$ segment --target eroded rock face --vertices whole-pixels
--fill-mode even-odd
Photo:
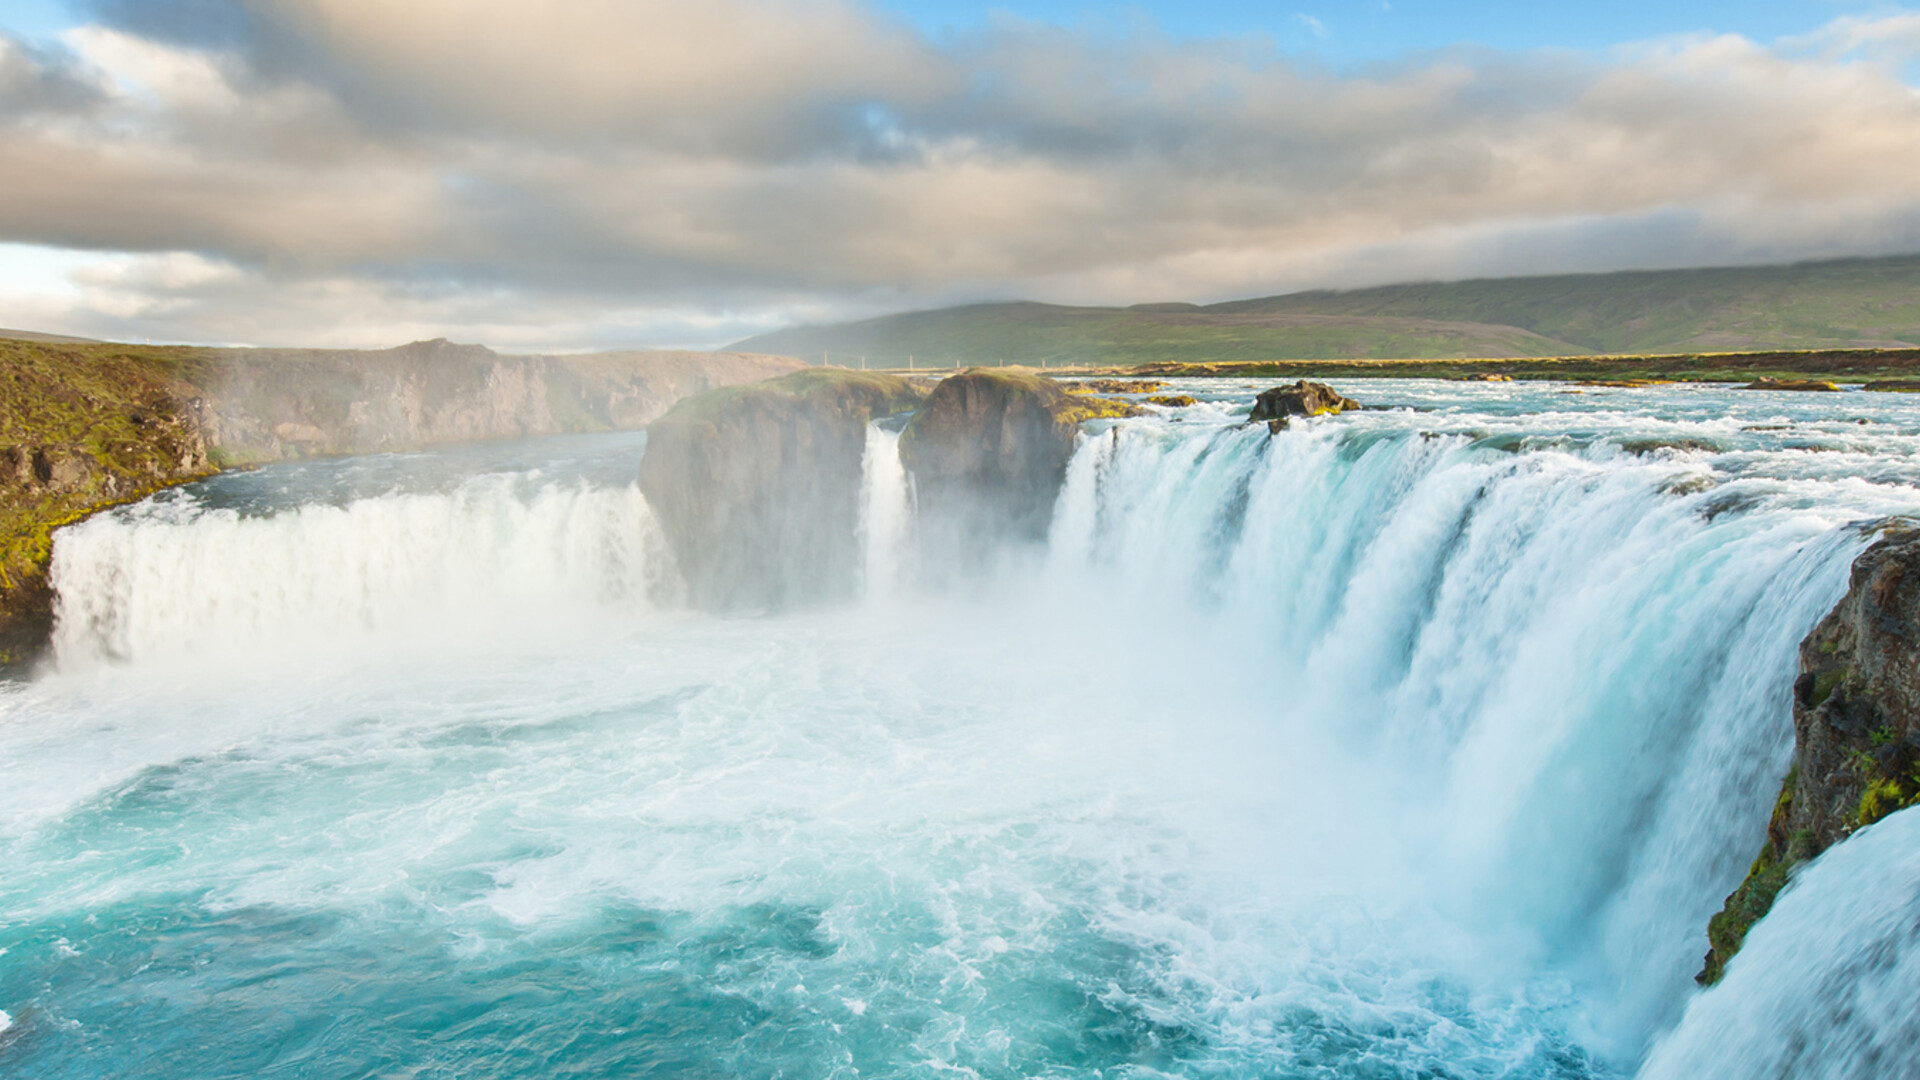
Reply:
[[[989,557],[999,544],[1038,541],[1045,538],[1080,423],[1092,418],[1132,415],[1140,410],[1125,403],[1064,392],[1058,383],[1030,373],[1003,369],[973,369],[939,382],[906,428],[901,439],[901,459],[913,480],[924,570],[938,578],[943,569],[970,567]]]
[[[442,443],[562,433],[637,429],[660,417],[680,398],[726,385],[763,380],[804,368],[796,359],[745,354],[670,352],[623,352],[576,356],[510,356],[479,346],[431,340],[384,350],[220,350],[206,354],[200,379],[210,390],[204,424],[223,461],[245,463],[300,457],[411,449]]]
[[[1713,983],[1742,943],[1749,927],[1767,912],[1795,866],[1812,858],[1857,830],[1920,800],[1920,529],[1887,532],[1855,561],[1847,593],[1801,644],[1793,708],[1796,739],[1794,761],[1769,825],[1768,838],[1749,875],[1709,927],[1710,949],[1699,981]]]
[[[671,543],[694,606],[715,611],[775,610],[848,597],[856,588],[860,553],[857,530],[868,422],[914,408],[923,394],[904,379],[889,375],[815,368],[769,381],[722,389],[686,398],[648,428],[648,445],[640,466],[640,485]]]
[[[1278,432],[1294,417],[1309,417],[1365,408],[1361,404],[1340,394],[1327,384],[1302,380],[1290,386],[1269,389],[1259,394],[1249,418],[1250,422],[1267,421],[1271,430]]]

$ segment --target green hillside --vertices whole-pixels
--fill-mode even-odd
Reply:
[[[960,366],[1008,362],[1048,366],[1376,358],[1413,359],[1688,353],[1759,350],[1897,347],[1920,344],[1920,255],[1764,267],[1616,273],[1408,284],[1352,291],[1318,291],[1212,305],[1158,304],[1126,308],[1069,307],[1031,303],[987,304],[889,316],[854,323],[783,330],[738,342],[729,349],[775,353],[856,366],[863,355],[870,366]]]

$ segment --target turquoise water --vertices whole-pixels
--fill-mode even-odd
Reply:
[[[57,666],[0,694],[0,1066],[14,1076],[1594,1077],[1630,1075],[1678,1023],[1669,1057],[1780,994],[1737,963],[1723,993],[1693,994],[1705,923],[1755,851],[1792,740],[1786,702],[1796,642],[1839,594],[1865,522],[1920,509],[1920,408],[1903,395],[1801,395],[1388,382],[1342,388],[1396,409],[1299,425],[1277,437],[1234,422],[1255,387],[1203,385],[1209,403],[1087,433],[1044,549],[1012,552],[964,593],[917,589],[909,495],[870,456],[868,600],[839,610],[723,620],[681,610],[672,563],[632,479],[644,436],[611,436],[288,466],[220,478],[63,531],[55,560],[63,614]],[[1772,1005],[1782,1040],[1827,1020]],[[1900,974],[1872,993],[1912,996]]]

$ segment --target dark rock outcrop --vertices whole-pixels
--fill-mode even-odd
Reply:
[[[1250,422],[1266,421],[1273,432],[1284,428],[1293,416],[1308,417],[1365,408],[1360,403],[1345,397],[1326,384],[1302,380],[1288,386],[1269,389],[1259,395],[1249,417]]]
[[[1710,949],[1699,981],[1712,984],[1741,945],[1750,926],[1767,912],[1794,867],[1890,813],[1920,801],[1920,530],[1888,531],[1854,562],[1848,592],[1801,644],[1793,707],[1796,743],[1794,761],[1769,824],[1767,840],[1750,873],[1709,926]]]
[[[867,428],[871,420],[901,413],[920,403],[921,391],[897,376],[832,369],[813,369],[768,381],[712,391],[685,399],[649,427],[648,445],[640,466],[640,485],[671,543],[693,604],[703,609],[723,611],[773,610],[846,597],[856,587],[859,561],[857,530]]]
[[[935,574],[980,563],[1003,542],[1036,541],[1045,538],[1079,424],[1088,419],[1134,415],[1140,410],[1131,404],[1064,392],[1057,382],[1029,373],[1002,369],[973,369],[939,382],[901,437],[901,457],[913,481],[918,503],[918,523],[925,568]]]

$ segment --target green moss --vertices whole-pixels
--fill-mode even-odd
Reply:
[[[1816,676],[1811,692],[1810,707],[1816,707],[1828,700],[1847,674],[1847,668],[1836,668],[1821,673]]]
[[[1787,884],[1794,868],[1807,857],[1811,838],[1803,833],[1788,837],[1786,829],[1791,815],[1797,782],[1797,768],[1786,775],[1769,823],[1768,839],[1739,887],[1726,898],[1722,911],[1711,918],[1708,928],[1709,948],[1702,971],[1695,978],[1702,985],[1714,985],[1723,975],[1727,963],[1738,953],[1753,925],[1767,914],[1781,889]]]
[[[139,499],[163,487],[217,471],[219,462],[197,463],[199,441],[187,403],[201,394],[184,376],[200,363],[198,350],[0,341],[0,465],[8,471],[0,479],[0,666],[20,661],[50,617],[51,595],[44,582],[55,530],[109,506]]]
[[[1139,407],[1125,401],[1081,395],[1069,395],[1068,405],[1059,412],[1061,422],[1076,424],[1091,420],[1121,418],[1140,415],[1142,411]]]
[[[1893,779],[1883,779],[1870,784],[1863,793],[1855,817],[1857,827],[1866,827],[1913,803],[1915,797],[1906,791],[1900,781]]]

